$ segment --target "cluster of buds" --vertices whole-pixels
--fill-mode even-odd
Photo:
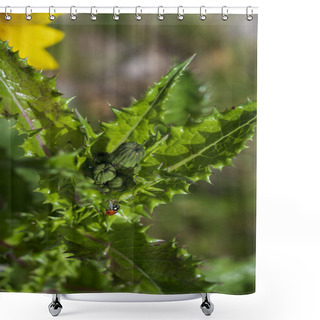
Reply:
[[[95,165],[93,169],[93,176],[95,184],[99,186],[104,192],[108,192],[111,190],[118,191],[122,191],[134,185],[133,176],[140,171],[140,166],[139,164],[143,157],[145,152],[143,146],[142,146],[135,142],[127,142],[120,145],[112,154],[100,154],[95,159]]]

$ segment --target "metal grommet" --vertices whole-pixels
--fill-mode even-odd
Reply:
[[[53,21],[53,19],[54,21],[56,17],[52,14],[52,12],[55,13],[55,11],[54,6],[50,6],[49,9],[49,20]]]
[[[164,10],[163,6],[158,6],[157,18],[159,21],[163,21],[164,19]],[[160,9],[162,9],[162,13],[160,13]]]
[[[179,6],[177,10],[177,18],[180,22],[181,21],[184,19],[184,10],[183,6]]]
[[[31,12],[32,14],[32,10],[30,6],[26,6],[25,11],[25,18],[28,22],[29,21],[32,19]]]
[[[75,6],[71,6],[70,9],[70,18],[73,22],[74,21],[77,19],[77,10]]]
[[[142,15],[141,17],[142,11],[142,10],[141,6],[136,6],[135,11],[135,18],[137,21],[141,21],[142,19]],[[140,10],[140,14],[138,14],[138,9]]]
[[[207,10],[205,6],[201,6],[200,9],[200,20],[204,21],[205,19],[206,21],[207,15],[206,17],[207,11]]]
[[[90,10],[90,20],[92,21],[96,21],[97,19],[97,12],[98,14],[96,7],[94,6],[92,6]],[[95,8],[95,13],[93,13],[93,11]]]
[[[115,6],[113,9],[113,20],[118,21],[120,19],[119,14],[120,14],[120,10],[119,10],[118,6]],[[117,9],[117,14],[116,12]]]
[[[251,6],[248,6],[246,9],[246,20],[248,21],[252,21],[253,19],[253,10]],[[251,9],[251,13],[249,15],[249,9]]]
[[[5,20],[7,21],[9,21],[13,18],[12,17],[9,13],[8,15],[8,8],[10,11],[11,12],[10,6],[6,6],[5,9]]]
[[[221,13],[221,18],[223,21],[227,21],[228,19],[228,10],[227,6],[222,6]]]

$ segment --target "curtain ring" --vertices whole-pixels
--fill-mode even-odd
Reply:
[[[207,15],[206,17],[207,11],[207,10],[205,6],[201,6],[200,9],[200,20],[204,21],[205,19],[206,21]]]
[[[6,6],[5,9],[5,20],[7,21],[9,21],[13,18],[12,17],[9,13],[8,15],[8,8],[10,11],[11,12],[10,6]]]
[[[136,6],[135,11],[135,18],[137,21],[141,21],[142,19],[142,15],[141,17],[142,11],[142,10],[141,6]],[[140,10],[140,14],[138,14],[138,9]]]
[[[77,19],[77,10],[75,6],[71,6],[70,9],[70,18],[73,22],[74,21]]]
[[[120,14],[120,10],[119,10],[118,6],[115,6],[113,9],[113,20],[118,21],[120,19],[119,14]],[[117,14],[116,12],[117,9]]]
[[[227,6],[222,6],[221,13],[221,18],[223,21],[227,21],[228,19],[228,10]]]
[[[52,12],[55,13],[55,11],[54,6],[50,6],[49,9],[49,20],[53,21],[53,19],[54,21],[56,17],[52,14]]]
[[[164,19],[164,10],[163,6],[158,6],[158,11],[157,16],[159,17],[157,17],[159,21],[163,21]],[[162,13],[160,13],[160,7],[162,9]]]
[[[25,11],[25,18],[28,22],[29,21],[32,19],[31,12],[32,14],[32,10],[30,6],[26,6]]]
[[[97,19],[97,10],[95,6],[92,6],[90,10],[90,20],[92,21],[96,21]],[[95,9],[95,14],[93,13],[93,9]]]
[[[183,6],[179,6],[177,10],[177,18],[180,22],[181,21],[184,19],[184,10]]]
[[[251,6],[248,6],[246,9],[246,20],[248,21],[252,21],[253,19],[253,10]],[[249,15],[249,9],[251,9],[251,13]]]

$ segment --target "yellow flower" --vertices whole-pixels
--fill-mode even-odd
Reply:
[[[48,18],[48,14],[44,14],[32,14],[32,20],[27,21],[24,14],[12,14],[12,18],[9,22],[4,19],[4,14],[0,14],[0,39],[3,41],[8,41],[10,46],[16,51],[19,50],[19,54],[21,58],[28,58],[28,63],[38,69],[43,69],[50,70],[58,68],[58,64],[46,49],[46,48],[55,44],[63,39],[64,35],[62,31],[46,26],[51,22]]]

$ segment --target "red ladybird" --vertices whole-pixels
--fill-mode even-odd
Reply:
[[[118,212],[114,210],[107,210],[105,213],[105,215],[111,216],[116,214]]]
[[[114,204],[110,201],[109,200],[110,205],[110,209],[108,210],[106,210],[105,215],[110,216],[114,215],[116,214],[120,207],[118,204]]]

